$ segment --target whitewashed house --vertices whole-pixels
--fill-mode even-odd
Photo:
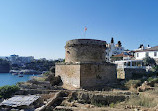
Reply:
[[[158,64],[158,46],[154,46],[156,47],[152,47],[144,50],[139,50],[135,51],[135,55],[134,55],[136,60],[141,60],[147,56],[148,56],[155,59]]]
[[[111,42],[112,43],[107,44],[106,48],[107,46],[106,51],[106,61],[110,62],[111,61],[111,57],[114,55],[117,55],[122,53],[123,51],[124,53],[124,47],[122,47],[122,45],[120,41],[119,40],[117,45],[116,43],[115,45],[114,40],[112,37]]]

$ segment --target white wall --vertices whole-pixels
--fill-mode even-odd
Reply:
[[[148,52],[136,52],[135,54],[135,58],[138,59],[144,59],[142,58],[146,57],[146,53]],[[158,58],[158,52],[158,51],[148,51],[149,57],[157,59],[155,58]],[[157,54],[157,56],[154,56],[154,52],[156,52]],[[139,54],[139,56],[136,55]]]

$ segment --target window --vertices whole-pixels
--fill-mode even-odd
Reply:
[[[146,52],[146,57],[150,56],[149,55],[149,52]]]
[[[136,66],[136,62],[132,62],[132,66]]]
[[[130,66],[130,62],[129,63],[128,61],[127,66]]]
[[[154,52],[154,56],[156,57],[157,56],[157,52]]]
[[[67,51],[68,54],[71,54],[69,53],[71,52]]]
[[[137,57],[139,57],[139,53],[137,53]]]

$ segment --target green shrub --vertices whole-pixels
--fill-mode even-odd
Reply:
[[[112,108],[116,107],[115,106],[115,105],[116,104],[112,103],[108,105]]]
[[[150,77],[148,78],[148,82],[158,82],[158,78],[154,78]]]
[[[50,72],[48,71],[46,72],[42,75],[46,76],[50,75]]]
[[[158,78],[149,77],[147,80],[149,83],[149,85],[153,87],[155,83],[158,83]]]
[[[146,80],[149,82],[153,80],[153,79],[154,78],[150,77]]]
[[[19,90],[19,87],[15,85],[11,86],[6,86],[0,87],[0,96],[5,99],[11,97],[15,92]]]
[[[147,65],[151,66],[155,66],[156,65],[156,61],[152,58],[148,56],[144,57],[146,58],[143,58],[144,65],[149,66]]]
[[[154,66],[152,68],[154,72],[158,72],[158,65]]]

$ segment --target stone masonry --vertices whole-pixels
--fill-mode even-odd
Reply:
[[[66,88],[71,89],[72,87],[75,88],[85,88],[89,87],[102,86],[107,84],[112,83],[116,81],[116,66],[113,64],[105,62],[105,58],[106,52],[105,53],[106,45],[106,41],[97,40],[91,39],[77,39],[73,40],[67,41],[65,48],[65,62],[63,63],[56,63],[55,74],[55,76],[60,76],[63,82],[63,86]]]
[[[146,70],[145,69],[137,68],[118,68],[117,71],[117,79],[131,79],[134,75],[135,74],[145,74],[146,72]]]

